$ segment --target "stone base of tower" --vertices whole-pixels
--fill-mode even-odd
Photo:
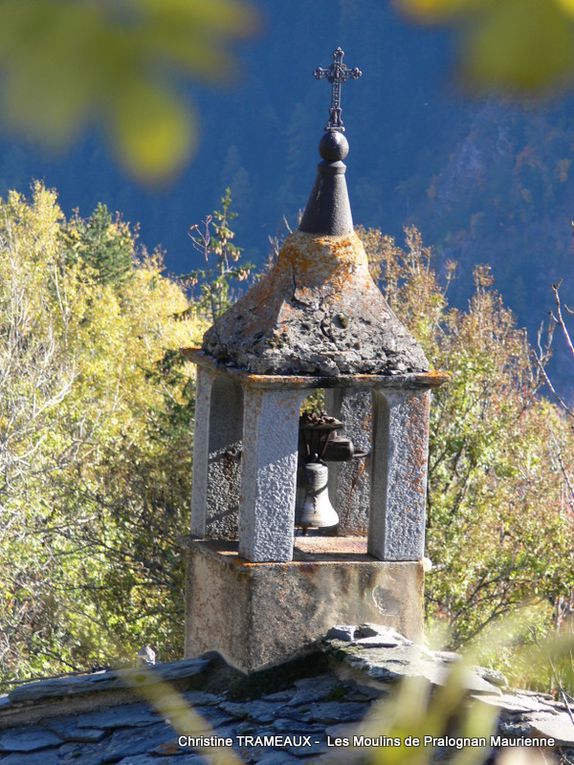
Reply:
[[[376,560],[366,553],[367,539],[356,537],[296,537],[293,562],[284,563],[251,563],[238,556],[236,542],[192,541],[187,552],[185,657],[215,650],[230,664],[246,674],[271,667],[312,649],[313,643],[336,624],[357,624],[368,622],[391,626],[413,641],[422,640],[424,575],[422,561],[388,562]]]

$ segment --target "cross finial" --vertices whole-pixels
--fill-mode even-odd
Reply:
[[[339,46],[333,53],[333,63],[327,68],[318,67],[314,71],[315,78],[320,79],[326,78],[332,85],[329,120],[324,130],[331,131],[335,130],[343,132],[345,131],[342,120],[341,95],[342,84],[350,79],[357,79],[362,76],[362,72],[358,67],[352,68],[343,63],[344,52]]]

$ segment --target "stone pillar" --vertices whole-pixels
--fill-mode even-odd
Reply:
[[[369,470],[370,456],[342,463],[329,463],[329,493],[331,502],[339,515],[340,521],[336,531],[340,535],[367,536],[370,498],[370,477]],[[346,388],[337,388],[325,390],[326,408],[329,414],[341,420],[344,424],[342,435],[351,439],[357,451],[371,451],[372,414],[372,392]]]
[[[424,553],[426,497],[429,423],[430,390],[380,389],[373,392],[373,448],[371,466],[371,503],[368,540],[368,551],[373,557],[387,561],[409,561],[422,560]]]
[[[211,397],[215,374],[200,366],[197,367],[196,388],[194,437],[193,446],[193,465],[191,515],[191,534],[201,538],[205,536],[207,520],[207,492],[208,480],[210,413],[211,409]]]
[[[282,389],[269,390],[251,388],[248,383],[244,388],[243,443],[239,529],[239,555],[251,562],[280,561],[292,561],[294,530],[299,420],[299,410],[306,391]]]
[[[243,396],[241,386],[235,381],[219,375],[215,381],[212,389],[209,443],[209,471],[207,491],[207,518],[206,537],[216,539],[237,539],[240,489],[241,454],[242,450],[242,426]]]
[[[220,375],[215,375],[199,366],[197,382],[194,447],[192,500],[192,521],[191,532],[194,536],[218,539],[237,539],[241,454],[242,422],[242,392],[239,383]]]

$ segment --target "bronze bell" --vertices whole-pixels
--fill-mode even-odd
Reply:
[[[298,500],[296,506],[296,524],[304,528],[329,528],[338,525],[339,518],[329,499],[328,488],[328,469],[326,461],[347,461],[356,457],[365,456],[365,452],[355,452],[354,446],[350,439],[337,435],[336,431],[343,428],[342,422],[324,413],[304,412],[300,417]]]
[[[317,462],[310,462],[304,466],[303,470],[305,479],[305,491],[303,500],[296,513],[296,521],[301,527],[327,528],[335,526],[339,523],[339,518],[329,499],[328,488],[328,468],[325,464]]]

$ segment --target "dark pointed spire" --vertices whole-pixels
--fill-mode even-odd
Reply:
[[[227,366],[238,368],[256,375],[314,376],[329,377],[344,375],[400,375],[427,371],[430,366],[422,349],[394,314],[370,274],[368,258],[360,238],[354,231],[344,175],[348,144],[343,132],[339,89],[331,101],[330,120],[319,146],[323,160],[319,165],[317,180],[298,231],[291,233],[285,241],[271,270],[219,318],[205,334],[202,347],[205,354]],[[334,82],[337,77],[335,66],[341,66],[342,51],[337,51],[332,76]]]
[[[318,174],[299,227],[302,232],[324,235],[343,235],[353,231],[352,216],[345,178],[346,166],[343,161],[349,152],[349,145],[343,133],[345,129],[342,120],[341,93],[342,84],[350,79],[358,79],[363,73],[357,68],[352,69],[343,63],[344,53],[340,47],[333,52],[333,62],[329,68],[317,68],[313,75],[318,79],[327,79],[332,87],[329,120],[325,128],[325,133],[319,145],[319,150],[323,160],[318,166]]]

